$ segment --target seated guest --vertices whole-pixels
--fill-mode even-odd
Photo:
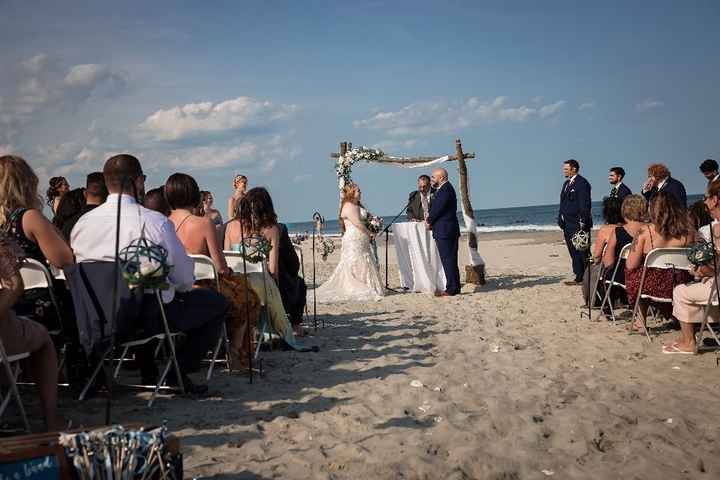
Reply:
[[[107,159],[103,171],[106,185],[110,194],[105,202],[80,218],[72,230],[71,243],[78,262],[113,262],[115,257],[116,221],[118,202],[122,202],[119,237],[121,250],[143,235],[147,240],[164,247],[167,252],[167,263],[172,266],[168,278],[169,288],[162,293],[170,329],[185,333],[188,340],[180,345],[177,355],[183,383],[187,392],[200,393],[207,391],[207,385],[194,385],[186,375],[199,368],[202,360],[216,344],[228,307],[226,300],[218,293],[208,289],[194,288],[194,265],[177,236],[173,224],[164,215],[140,206],[135,198],[144,194],[145,179],[140,162],[133,155],[121,154]],[[146,332],[163,331],[156,302],[148,300],[143,309]],[[141,363],[141,372],[146,379],[154,373],[155,363]],[[178,385],[178,380],[172,372],[168,383]]]
[[[658,192],[663,191],[673,195],[683,209],[687,209],[687,199],[686,190],[683,184],[679,181],[671,177],[671,172],[664,164],[651,164],[648,168],[648,179],[643,186],[642,193],[648,202],[651,202]]]
[[[706,310],[705,305],[710,296],[716,274],[713,263],[690,270],[695,277],[700,278],[700,282],[684,284],[676,286],[673,292],[673,317],[679,321],[681,326],[681,333],[679,338],[673,343],[662,348],[663,353],[693,353],[696,345],[695,330],[696,325],[702,323]],[[710,213],[715,220],[720,220],[720,181],[714,181],[709,186],[704,200]],[[720,312],[717,306],[713,306],[708,311],[710,322],[717,322],[720,318]],[[713,223],[712,230],[717,249],[720,244],[720,224]],[[720,251],[715,254],[720,255]]]
[[[625,260],[619,259],[622,249],[626,246],[632,243],[633,239],[637,237],[641,229],[647,225],[644,222],[647,209],[647,203],[642,195],[628,195],[623,202],[621,211],[624,223],[615,228],[609,237],[605,256],[603,258],[603,263],[607,273],[606,278],[609,279],[615,269],[616,263],[621,262],[617,270],[615,281],[625,285]]]
[[[207,216],[216,227],[220,227],[224,223],[221,215],[219,211],[213,207],[214,198],[211,192],[207,191],[201,191],[202,204],[203,216]]]
[[[621,213],[621,200],[615,196],[608,196],[603,201],[603,217],[605,224],[598,230],[592,252],[592,265],[590,269],[586,269],[585,274],[586,278],[583,282],[583,294],[586,305],[590,294],[588,288],[588,284],[591,288],[596,284],[598,276],[604,271],[603,262],[603,253],[605,252],[608,241],[618,227],[621,227],[624,222]],[[594,303],[600,303],[596,295]],[[587,275],[590,275],[590,282],[587,281]],[[601,290],[602,285],[597,286]],[[602,289],[599,294],[602,296]]]
[[[170,217],[171,209],[165,197],[164,190],[164,186],[162,186],[157,188],[149,190],[145,195],[143,202],[144,207],[158,212],[167,217]]]
[[[639,294],[639,290],[645,257],[651,250],[659,248],[686,247],[695,240],[695,233],[690,226],[687,218],[686,211],[672,194],[661,190],[655,194],[649,206],[650,224],[642,228],[639,234],[634,240],[626,264],[625,278],[628,298],[630,305],[634,306]],[[684,270],[676,271],[673,278],[673,269],[648,268],[645,277],[643,293],[651,296],[663,298],[672,298],[672,292],[673,286],[689,281],[691,277]],[[649,302],[641,299],[640,304],[641,320],[636,319],[635,323],[632,328],[638,331],[644,331],[645,320]],[[670,312],[666,303],[659,303],[655,305],[666,318],[670,316]]]
[[[37,192],[38,178],[25,160],[17,156],[8,155],[0,157],[0,230],[8,232],[17,242],[27,258],[31,258],[44,264],[48,263],[60,269],[74,263],[73,253],[56,228],[41,212],[42,206]],[[31,291],[25,293],[15,308],[16,313],[23,315],[32,315],[33,319],[57,329],[57,320],[53,320],[55,314],[48,299],[46,291],[39,292]]]
[[[247,244],[260,236],[272,244],[268,260],[268,270],[265,274],[255,273],[248,274],[250,284],[263,302],[267,297],[267,305],[273,328],[291,346],[295,345],[294,334],[288,319],[287,311],[284,306],[282,295],[278,288],[280,261],[280,230],[271,201],[268,202],[269,195],[265,189],[255,188],[249,191],[240,202],[238,209],[239,217],[228,223],[225,238],[225,250],[240,251],[241,239],[245,239]]]
[[[707,241],[710,241],[710,229],[709,225],[714,222],[706,207],[704,200],[700,200],[691,205],[688,211],[689,222],[700,235],[703,238]]]
[[[257,320],[260,310],[260,302],[254,291],[246,291],[247,287],[244,278],[233,277],[217,239],[215,227],[209,218],[193,215],[192,210],[200,203],[201,193],[194,178],[186,174],[176,173],[168,178],[164,187],[165,197],[171,209],[170,220],[174,225],[178,237],[188,253],[205,255],[211,258],[220,277],[220,293],[228,299],[231,307],[226,318],[226,323],[230,342],[229,353],[232,370],[240,370],[246,368],[250,342],[251,325]],[[203,286],[216,289],[217,285],[212,281],[202,281]]]
[[[27,371],[38,386],[41,405],[45,419],[46,429],[52,431],[63,428],[57,416],[57,378],[58,362],[54,344],[46,328],[37,322],[16,315],[12,308],[23,293],[24,288],[22,278],[18,272],[20,249],[5,233],[0,232],[0,257],[3,261],[0,267],[0,336],[7,355],[10,356],[26,352],[31,355],[23,361],[23,370]]]
[[[69,242],[72,229],[81,216],[105,202],[108,194],[104,179],[102,172],[93,172],[88,175],[86,179],[86,186],[84,190],[84,204],[77,213],[66,221],[61,228],[64,237]],[[62,209],[62,205],[59,207]]]
[[[72,218],[76,217],[85,205],[85,197],[84,188],[77,188],[70,191],[63,195],[58,205],[52,222],[63,235],[63,238],[67,241],[68,238],[64,232],[69,222]]]
[[[46,193],[46,198],[47,204],[51,209],[54,215],[56,213],[61,199],[70,189],[69,182],[63,177],[59,176],[50,178],[49,183],[49,187]]]
[[[238,205],[240,201],[244,196],[247,188],[248,180],[245,175],[235,175],[233,182],[233,188],[234,190],[232,196],[228,199],[227,214],[227,218],[231,219],[235,218],[236,214],[236,210]]]

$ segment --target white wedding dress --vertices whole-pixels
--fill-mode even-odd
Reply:
[[[380,277],[378,265],[369,237],[348,220],[345,221],[346,230],[342,237],[341,258],[334,272],[326,282],[316,289],[317,303],[333,303],[349,301],[379,301],[384,295],[384,289]],[[361,216],[364,220],[367,216],[366,209],[361,209]],[[312,300],[312,291],[310,291],[308,297]]]

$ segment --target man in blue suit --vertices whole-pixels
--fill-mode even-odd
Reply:
[[[563,231],[566,244],[572,260],[573,273],[575,277],[573,281],[564,282],[568,285],[581,285],[585,269],[585,264],[586,253],[578,251],[573,245],[571,241],[574,234],[581,230],[590,232],[592,225],[591,202],[591,187],[588,181],[578,174],[580,166],[576,160],[571,159],[564,162],[563,171],[566,180],[563,185],[560,197],[560,207],[558,219],[558,224]]]
[[[621,204],[626,197],[632,194],[632,190],[623,183],[625,172],[622,167],[612,167],[609,171],[608,179],[611,186],[610,197],[615,197],[619,199]]]
[[[681,182],[671,177],[671,173],[667,166],[663,164],[651,164],[648,168],[648,179],[643,186],[642,193],[649,204],[659,191],[665,191],[676,198],[683,208],[687,208],[687,196],[685,187]]]
[[[457,217],[457,197],[454,189],[448,180],[448,174],[446,170],[441,168],[433,171],[431,179],[432,184],[436,191],[430,206],[429,213],[426,219],[427,227],[432,230],[446,277],[446,290],[435,294],[439,296],[452,296],[460,293],[460,277],[458,265],[458,245],[460,234],[459,223]]]

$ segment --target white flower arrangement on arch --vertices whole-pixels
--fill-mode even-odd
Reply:
[[[369,162],[376,161],[385,155],[382,150],[369,148],[362,145],[361,147],[353,148],[347,151],[345,154],[338,157],[335,167],[338,178],[339,189],[342,189],[346,184],[351,182],[351,177],[352,167],[356,162],[361,161]]]

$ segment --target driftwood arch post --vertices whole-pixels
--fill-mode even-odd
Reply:
[[[387,164],[405,167],[415,167],[428,166],[449,161],[457,161],[462,210],[465,227],[467,231],[467,244],[469,264],[465,266],[465,283],[481,285],[485,283],[485,264],[478,250],[477,227],[473,210],[470,199],[468,184],[468,174],[466,160],[475,158],[475,153],[464,153],[461,140],[456,138],[455,145],[455,154],[442,156],[397,157],[384,154],[378,158],[372,159],[369,163]],[[348,142],[341,142],[337,153],[332,153],[330,157],[335,161],[349,153],[352,149],[352,144]]]

